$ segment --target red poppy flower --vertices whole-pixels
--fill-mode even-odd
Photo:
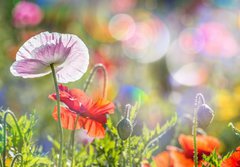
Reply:
[[[106,115],[114,112],[114,104],[104,99],[100,98],[98,100],[94,101],[90,98],[82,91],[78,89],[69,89],[65,86],[61,85],[59,85],[60,97],[60,101],[64,103],[67,107],[61,107],[61,119],[63,128],[71,130],[75,129],[74,128],[74,123],[77,117],[79,114],[79,118],[77,124],[76,129],[78,129],[82,128],[86,130],[88,135],[92,137],[96,137],[100,138],[104,137],[105,133],[105,131],[104,126],[107,121]],[[55,120],[58,120],[57,113],[57,107],[55,107],[53,112],[53,116]],[[51,99],[56,100],[56,94],[52,94],[48,97]]]
[[[237,147],[236,151],[228,158],[223,161],[221,165],[221,167],[240,167],[240,147]]]
[[[171,158],[170,159],[170,155],[168,151],[163,151],[165,152],[162,152],[156,156],[154,157],[153,158],[154,161],[157,167],[173,167],[173,162]]]
[[[198,159],[201,160],[203,154],[208,155],[210,155],[213,150],[216,149],[216,151],[219,149],[220,145],[220,143],[218,139],[214,137],[202,135],[198,135],[197,138],[197,143],[198,155]],[[191,136],[184,135],[180,135],[178,139],[180,144],[182,147],[184,151],[186,156],[190,158],[192,158],[194,154],[194,150],[193,137]]]
[[[167,151],[165,151],[159,154],[155,157],[153,158],[155,162],[157,167],[187,167],[194,166],[193,155],[194,148],[193,145],[193,138],[192,136],[180,135],[178,139],[181,146],[182,146],[183,150],[180,149],[173,146],[169,146],[167,147]],[[209,155],[214,149],[218,149],[220,145],[220,143],[216,138],[209,136],[203,136],[199,135],[198,137],[197,135],[197,144],[199,159],[199,167],[206,163],[202,159],[202,155],[204,154]]]

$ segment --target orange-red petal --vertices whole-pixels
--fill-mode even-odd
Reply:
[[[218,139],[214,137],[201,135],[198,135],[197,138],[197,146],[199,159],[201,159],[203,154],[209,155],[214,149],[218,150],[220,146],[220,143]],[[193,138],[192,136],[182,135],[184,134],[180,135],[178,139],[180,144],[182,147],[187,157],[193,157],[194,149],[193,142]]]
[[[170,155],[168,151],[165,151],[161,153],[154,157],[153,158],[154,161],[157,167],[173,167],[173,163],[170,157]]]
[[[106,122],[106,114],[110,114],[114,112],[114,108],[115,108],[114,104],[108,101],[103,99],[100,99],[92,105],[90,109],[89,107],[89,117],[90,117],[95,120],[103,124],[107,123]]]
[[[239,146],[233,154],[232,152],[232,155],[228,158],[223,161],[221,165],[221,167],[240,167],[240,148]]]
[[[64,129],[73,130],[74,128],[75,121],[77,117],[77,114],[74,113],[67,108],[65,107],[64,107],[59,108],[61,109],[61,120],[62,126]],[[81,129],[79,128],[83,127],[84,123],[86,122],[86,118],[84,118],[80,116],[78,119],[76,127],[76,129]],[[57,106],[55,106],[52,115],[55,120],[58,121],[57,108]]]
[[[96,121],[89,118],[88,117],[84,123],[83,127],[87,132],[88,135],[92,137],[103,138],[105,134],[105,130],[103,126],[104,125]]]

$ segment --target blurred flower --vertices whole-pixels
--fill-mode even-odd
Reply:
[[[105,131],[104,126],[107,121],[106,115],[114,112],[114,104],[104,99],[99,98],[99,99],[93,102],[93,100],[87,96],[84,92],[78,89],[68,89],[68,87],[61,85],[59,85],[60,95],[60,101],[64,103],[67,107],[61,107],[61,118],[63,128],[71,130],[75,129],[74,128],[75,120],[79,114],[79,118],[76,126],[76,130],[82,128],[86,130],[88,135],[92,137],[97,137],[101,138],[105,136]],[[58,120],[57,113],[57,107],[55,107],[53,112],[53,116],[55,120]],[[56,94],[52,94],[48,97],[51,99],[56,100]]]
[[[239,167],[240,165],[240,147],[237,147],[236,151],[228,158],[223,161],[221,165],[221,167]]]
[[[13,22],[15,27],[19,27],[32,26],[38,25],[41,21],[43,17],[43,14],[40,8],[37,4],[30,2],[24,1],[20,1],[15,7],[13,10]]]
[[[114,12],[118,13],[121,12],[125,12],[132,9],[136,6],[137,1],[135,0],[120,0],[122,1],[117,0],[114,0],[110,1],[111,10]]]
[[[218,91],[217,95],[215,101],[216,99],[216,111],[218,111],[218,113],[217,115],[220,121],[228,121],[235,118],[239,115],[239,112],[237,112],[240,108],[238,96],[236,96],[238,93],[237,89],[239,89],[240,88],[235,88],[235,90],[230,92],[230,91],[223,89]]]
[[[155,157],[153,158],[155,162],[158,167],[179,167],[194,166],[193,155],[194,154],[193,137],[191,136],[184,135],[180,135],[178,141],[179,139],[179,143],[183,149],[183,150],[177,148],[172,146],[169,146],[167,150],[159,154]],[[217,150],[219,149],[220,143],[217,138],[216,138],[209,136],[198,135],[197,138],[198,157],[199,161],[199,166],[200,166],[204,163],[206,163],[202,160],[202,156],[203,154],[207,155],[210,155],[212,151]]]
[[[115,41],[116,40],[112,37],[108,28],[108,20],[107,20],[103,17],[102,16],[100,12],[98,15],[93,15],[88,13],[90,12],[86,12],[87,14],[83,16],[82,21],[83,19],[83,25],[85,30],[94,40],[105,43],[111,43]]]
[[[81,78],[86,71],[88,66],[89,61],[89,57],[88,50],[86,46],[81,39],[80,39],[75,35],[69,34],[51,33],[47,32],[43,32],[27,40],[17,53],[15,61],[10,68],[11,73],[15,76],[19,76],[25,78],[32,78],[44,76],[51,73],[50,65],[52,64],[55,66],[56,74],[58,82],[65,83],[75,81]]]
[[[238,52],[238,44],[234,36],[231,31],[229,31],[225,25],[217,22],[208,22],[203,24],[198,27],[199,39],[200,37],[203,42],[204,40],[203,53],[204,53],[208,56],[212,56],[229,57],[235,56]]]
[[[183,151],[176,149],[178,148],[173,147],[169,147],[168,150],[169,151],[165,151],[159,154],[155,157],[154,156],[154,160],[155,162],[157,167],[187,167],[194,166],[194,160],[193,162],[192,158],[187,158],[183,152]],[[200,163],[199,166],[201,166]]]
[[[170,153],[172,152],[165,151],[163,152],[162,152],[153,158],[155,163],[156,163],[156,166],[159,167],[171,167],[173,166],[173,162],[170,157]]]
[[[82,144],[85,145],[86,145],[93,142],[94,138],[93,137],[89,137],[87,134],[87,131],[82,129],[79,131],[78,132],[77,137],[77,141]]]

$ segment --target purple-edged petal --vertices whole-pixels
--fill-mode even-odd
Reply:
[[[59,43],[61,35],[60,33],[55,33],[43,32],[39,34],[32,37],[24,43],[17,53],[16,56],[16,60],[29,59],[33,58],[34,60],[36,57],[36,55],[32,52],[37,49],[35,48],[40,48],[47,45],[47,44],[50,45],[52,44],[55,45],[58,43]]]
[[[27,60],[22,60],[14,62],[10,68],[11,73],[15,76],[20,76],[24,78],[29,78],[40,77],[49,74],[51,71],[49,67],[43,62],[39,60],[31,59],[25,59]]]
[[[54,64],[56,72],[58,82],[63,83],[72,82],[77,80],[81,78],[83,74],[87,71],[87,69],[89,62],[89,55],[88,50],[86,46],[81,39],[79,39],[76,35],[70,34],[51,33],[47,32],[43,32],[31,38],[26,42],[22,46],[17,53],[16,58],[16,64],[12,66],[16,66],[17,62],[30,59],[35,60],[44,66],[50,66],[50,64]],[[32,64],[32,68],[27,70],[29,75],[33,69],[31,77],[38,77],[43,76],[42,72],[38,75],[36,72],[39,70],[35,70]],[[20,73],[16,70],[11,69],[12,73],[16,76],[28,77],[23,69],[22,65],[20,70],[24,71]],[[38,66],[35,68],[37,69],[40,67]],[[33,64],[33,61],[30,62]],[[43,72],[46,73],[46,71]]]
[[[71,47],[70,53],[68,54],[66,59],[63,64],[60,65],[56,67],[57,69],[57,78],[60,83],[64,83],[71,82],[75,81],[81,78],[83,74],[87,71],[87,69],[89,62],[89,55],[88,50],[86,46],[77,36],[73,35],[62,34],[62,41],[63,45],[68,46],[66,47]]]

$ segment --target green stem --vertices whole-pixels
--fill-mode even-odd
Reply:
[[[74,145],[75,141],[75,133],[78,120],[80,115],[77,115],[77,117],[74,124],[74,129],[71,134],[71,143],[72,147],[71,145],[72,149],[72,160],[71,167],[74,167],[74,162],[75,150],[74,152],[75,146],[74,148],[75,144]]]
[[[108,84],[107,81],[108,81],[107,72],[105,66],[101,64],[96,64],[91,71],[89,76],[87,80],[83,91],[86,92],[89,86],[92,81],[93,77],[95,73],[98,69],[103,71],[104,76],[103,91],[103,98],[106,98],[107,96],[107,90],[106,92],[107,84]],[[75,142],[75,134],[77,123],[78,120],[80,115],[77,115],[77,117],[74,124],[74,128],[71,134],[71,138],[70,143],[71,141],[72,155],[72,160],[71,167],[75,166],[74,165],[74,161],[75,151],[74,153],[75,146],[74,148]]]
[[[93,68],[89,76],[89,77],[86,82],[84,89],[84,91],[86,91],[89,85],[92,81],[94,75],[97,70],[102,70],[104,74],[104,78],[103,91],[103,98],[106,98],[107,97],[107,93],[106,89],[108,84],[107,80],[108,81],[107,71],[104,65],[102,64],[96,64]]]
[[[0,160],[0,167],[3,167],[4,166],[1,158]]]
[[[197,141],[197,135],[198,121],[197,114],[199,107],[203,104],[205,104],[205,100],[202,94],[200,93],[199,93],[196,95],[195,104],[193,119],[193,136],[194,152],[194,166],[197,167],[198,167],[198,156]]]
[[[128,148],[129,162],[129,167],[132,167],[131,158],[131,140],[130,142],[131,137],[129,137],[128,140]]]
[[[15,162],[20,156],[21,162],[21,167],[23,166],[23,158],[21,154],[19,153],[17,154],[16,154],[11,163],[10,167],[14,167]]]
[[[60,98],[58,86],[56,75],[55,71],[54,66],[55,65],[51,64],[50,65],[52,72],[52,74],[54,82],[54,84],[56,92],[57,105],[58,121],[58,126],[60,134],[60,151],[59,156],[58,167],[62,167],[62,162],[63,146],[63,130],[61,120],[60,105]]]
[[[6,140],[7,136],[6,131],[7,124],[7,120],[6,120],[8,115],[11,115],[14,121],[17,128],[18,133],[19,133],[21,143],[20,141],[20,145],[19,152],[21,152],[22,147],[23,137],[19,126],[17,122],[17,120],[14,114],[10,111],[6,111],[4,114],[3,123],[3,148],[4,146],[3,151],[3,167],[5,167],[5,163],[6,151],[6,142],[7,138]]]
[[[193,125],[193,135],[194,149],[194,163],[195,167],[199,166],[198,165],[198,157],[197,142],[197,138],[196,140],[197,134],[197,125],[198,127],[197,118],[197,111],[195,108],[194,112]]]
[[[122,154],[123,166],[126,166],[124,153],[125,151],[125,147],[124,142],[125,141],[121,140],[122,144],[121,142],[122,146]]]

